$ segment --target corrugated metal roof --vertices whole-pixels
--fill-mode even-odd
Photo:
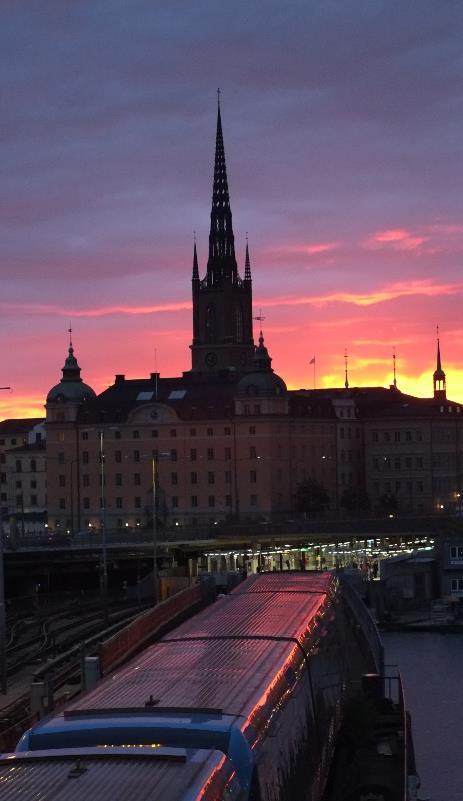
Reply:
[[[231,772],[228,762],[222,753],[211,751],[190,751],[185,761],[155,758],[149,753],[114,753],[108,757],[106,753],[95,753],[99,749],[92,749],[93,755],[86,749],[78,749],[72,754],[64,751],[50,752],[38,752],[27,755],[11,755],[0,760],[0,796],[3,801],[30,801],[35,798],[44,801],[81,801],[85,799],[103,801],[124,801],[134,798],[138,801],[181,801],[189,790],[188,798],[194,799],[211,776],[216,783],[217,797],[222,797],[219,791],[223,789]]]
[[[69,708],[74,710],[128,708],[143,708],[151,695],[159,707],[194,708],[215,708],[231,715],[243,714],[254,706],[256,694],[261,695],[269,680],[275,674],[275,665],[284,663],[296,646],[291,643],[262,640],[254,641],[200,641],[161,642],[147,651],[116,674],[100,683],[93,691],[76,700]],[[152,709],[156,715],[156,706]]]
[[[242,584],[236,591],[194,616],[139,656],[116,674],[103,681],[96,689],[71,704],[71,709],[88,709],[143,708],[151,695],[159,707],[218,708],[229,714],[247,714],[266,689],[269,681],[295,652],[294,637],[301,642],[310,631],[317,614],[325,605],[327,591],[336,579],[330,574],[290,574],[286,576],[268,575],[253,577]]]

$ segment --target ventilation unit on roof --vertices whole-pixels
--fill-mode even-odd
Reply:
[[[168,396],[168,400],[175,400],[184,398],[186,394],[186,390],[172,390]]]
[[[152,399],[154,394],[154,392],[150,391],[141,391],[143,392],[139,392],[136,398],[137,401],[148,401]]]

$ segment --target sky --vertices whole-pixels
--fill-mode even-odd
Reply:
[[[316,387],[343,385],[346,349],[351,386],[391,384],[392,352],[396,347],[398,388],[423,396],[431,396],[438,324],[449,398],[463,402],[463,173],[462,150],[463,86],[463,5],[460,0],[242,0],[66,0],[3,0],[0,9],[0,387],[0,418],[43,415],[47,391],[59,381],[67,352],[69,323],[83,379],[99,393],[120,373],[141,378],[158,368],[162,376],[178,375],[190,367],[192,250],[195,230],[201,276],[206,270],[216,119],[217,86],[221,88],[221,108],[236,250],[242,272],[247,231],[253,275],[254,315],[264,317],[264,336],[276,370],[291,388],[314,387],[313,356]]]

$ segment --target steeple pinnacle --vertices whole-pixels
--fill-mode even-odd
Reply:
[[[199,277],[198,260],[197,255],[196,236],[196,232],[194,235],[194,244],[193,265],[192,280],[195,281],[199,281]]]
[[[345,367],[345,389],[349,389],[348,372],[348,358],[347,349],[345,349],[344,357]]]
[[[436,370],[434,371],[433,378],[434,398],[445,399],[446,397],[446,375],[442,368],[440,348],[439,327],[438,325],[436,329],[437,341],[437,361]]]
[[[247,281],[252,281],[249,253],[248,240],[248,236],[246,232],[246,248],[245,263],[245,267],[244,280]]]
[[[220,90],[218,91],[218,101],[216,139],[210,233],[209,238],[209,256],[207,268],[208,285],[220,285],[224,279],[231,279],[234,284],[237,280],[238,276],[234,245],[234,238],[225,158],[220,105]]]

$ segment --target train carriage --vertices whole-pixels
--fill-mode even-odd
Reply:
[[[144,749],[149,753],[149,748],[214,750],[226,757],[239,788],[239,799],[254,801],[321,800],[327,779],[347,693],[365,671],[378,669],[377,656],[364,637],[352,608],[345,601],[336,576],[330,573],[289,573],[252,576],[210,607],[197,614],[61,711],[38,723],[19,742],[17,753],[57,752],[61,749]],[[214,796],[218,799],[231,797],[229,788]],[[164,795],[155,793],[152,797],[164,801]]]

